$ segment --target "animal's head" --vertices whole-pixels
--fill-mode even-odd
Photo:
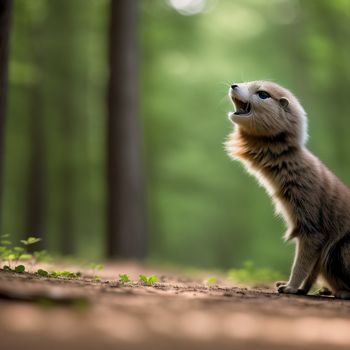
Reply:
[[[282,133],[287,133],[296,138],[303,145],[307,139],[307,126],[306,113],[296,97],[288,90],[274,83],[267,81],[251,81],[253,82],[237,83],[231,85],[229,92],[229,96],[235,106],[236,111],[228,113],[230,120],[236,124],[246,133],[251,135],[272,137]]]

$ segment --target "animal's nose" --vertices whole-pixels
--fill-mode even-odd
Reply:
[[[234,84],[232,86],[231,84],[231,89],[234,89],[238,87],[238,85]]]

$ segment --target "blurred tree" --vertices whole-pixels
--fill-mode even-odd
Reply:
[[[63,0],[49,2],[46,21],[50,23],[45,41],[48,49],[45,55],[45,74],[49,77],[46,81],[47,88],[51,95],[46,97],[50,104],[48,109],[56,109],[50,114],[51,122],[47,125],[51,144],[47,146],[51,148],[50,164],[52,180],[51,186],[57,186],[57,206],[55,210],[55,215],[59,251],[62,255],[73,255],[76,248],[77,235],[75,231],[75,223],[76,197],[79,175],[76,170],[78,162],[76,144],[80,112],[78,100],[78,87],[80,83],[80,76],[77,68],[78,62],[77,52],[80,48],[77,43],[78,39],[77,34],[78,30],[77,11],[79,11],[81,1],[70,2]],[[62,21],[64,17],[64,28],[62,28]],[[53,124],[56,130],[51,129]]]
[[[3,168],[4,146],[4,135],[6,115],[6,106],[7,88],[8,66],[8,58],[9,52],[8,47],[10,27],[10,23],[12,4],[12,0],[2,0],[0,3],[0,202],[2,197],[2,188],[3,184],[2,180],[3,176]]]
[[[109,64],[110,68],[110,73],[108,97],[108,212],[108,257],[114,257],[118,256],[123,257],[141,258],[145,257],[146,245],[144,209],[144,201],[139,136],[138,107],[137,49],[137,0],[111,0]]]
[[[31,147],[28,168],[27,193],[27,210],[26,214],[27,218],[24,236],[33,235],[43,239],[32,249],[43,249],[46,243],[45,226],[45,221],[46,215],[45,211],[46,205],[46,198],[45,194],[47,190],[46,183],[46,154],[47,144],[45,128],[44,95],[43,90],[45,87],[42,74],[38,73],[35,81],[33,87],[29,90],[30,96],[29,109],[28,113],[30,117],[29,131],[30,143]],[[36,67],[36,71],[39,72],[45,61],[45,52],[42,48],[44,42],[41,33],[43,33],[48,24],[45,16],[32,16],[30,25],[28,26],[32,37],[37,39],[31,42],[30,50],[32,65]],[[46,10],[43,5],[41,9]]]

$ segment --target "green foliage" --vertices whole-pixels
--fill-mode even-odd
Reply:
[[[16,255],[11,252],[13,251],[8,251],[6,255],[4,255],[4,257],[8,262],[9,260],[9,262],[14,260],[16,259]]]
[[[46,250],[34,251],[33,254],[29,254],[26,249],[28,245],[32,245],[40,241],[40,238],[33,237],[29,237],[21,242],[25,247],[16,246],[12,247],[12,242],[6,239],[5,239],[5,235],[1,236],[0,255],[0,260],[9,262],[3,266],[3,270],[21,273],[25,272],[25,266],[21,264],[17,265],[17,261],[31,261],[32,265],[41,262],[47,262],[52,260],[51,256],[50,256]],[[61,271],[55,271],[49,272],[43,269],[39,269],[34,273],[43,277],[66,278],[77,278],[81,276],[81,272]],[[102,270],[104,265],[100,264],[93,263],[89,266],[95,270]],[[94,276],[94,281],[102,281],[98,276]],[[13,270],[10,263],[15,262],[15,267]],[[6,238],[9,236],[6,234]]]
[[[23,273],[25,270],[25,266],[23,265],[17,265],[14,270],[15,272],[19,273]]]
[[[46,250],[34,251],[33,254],[29,254],[26,249],[28,245],[32,245],[40,241],[40,238],[33,237],[29,237],[21,242],[25,247],[16,246],[12,247],[12,242],[5,240],[5,236],[1,236],[0,255],[0,259],[2,262],[6,261],[9,263],[3,266],[3,270],[21,273],[25,272],[25,266],[21,264],[17,265],[17,261],[31,261],[32,266],[39,262],[47,262],[52,260],[51,256],[50,256]],[[44,277],[67,278],[77,278],[81,276],[81,272],[61,271],[55,271],[49,272],[42,269],[38,269],[35,273],[40,276]],[[102,264],[93,263],[89,265],[95,270],[100,270],[104,268]],[[96,281],[100,281],[99,277],[95,275],[94,280]],[[12,262],[15,262],[15,268],[10,267]],[[6,234],[6,239],[8,236]]]
[[[8,264],[3,266],[3,270],[21,273],[25,272],[25,266],[21,264],[17,265],[18,261],[27,261],[31,262],[32,266],[38,262],[47,261],[50,257],[45,250],[41,251],[34,251],[33,254],[28,253],[26,249],[28,245],[32,245],[42,240],[39,238],[33,237],[29,237],[21,242],[25,247],[15,246],[11,247],[12,243],[11,241],[2,239],[0,247],[0,261],[8,261]],[[39,269],[36,273],[42,276],[46,276],[48,275],[47,271]],[[13,270],[11,266],[12,262],[16,263],[15,264],[15,268]],[[10,235],[6,235],[7,238]],[[1,237],[4,238],[4,236]]]
[[[208,285],[212,285],[217,283],[217,279],[214,277],[210,277],[209,279],[208,277],[207,283]]]
[[[139,277],[139,282],[149,285],[152,285],[156,283],[158,279],[156,275],[152,275],[148,277],[146,275],[140,274]]]
[[[96,271],[99,271],[104,269],[104,265],[100,263],[90,263],[89,266],[93,271],[93,280],[96,282],[101,282],[101,277],[97,275],[96,276]]]
[[[99,263],[90,263],[89,266],[92,270],[97,271],[103,270],[104,269],[104,265]]]
[[[1,240],[0,243],[3,247],[4,246],[12,245],[12,242],[8,240]]]
[[[125,284],[123,283],[127,283],[131,282],[131,281],[128,275],[126,274],[119,274],[119,282]]]
[[[36,273],[38,275],[44,277],[48,277],[49,275],[48,271],[42,269],[38,269]]]
[[[52,271],[50,274],[50,276],[58,278],[58,277],[69,278],[77,278],[81,275],[78,273],[67,271]]]
[[[22,254],[21,256],[20,254],[19,260],[29,260],[33,259],[33,255],[29,254]]]
[[[42,238],[32,237],[28,237],[27,239],[19,241],[26,246],[34,244],[42,240],[40,239]]]
[[[81,276],[81,274],[80,272],[62,271],[55,271],[49,272],[45,270],[41,269],[38,269],[36,272],[37,275],[44,277],[64,278],[77,278]]]
[[[24,248],[20,247],[14,247],[13,250],[14,251],[19,254],[21,255],[24,251]]]
[[[12,272],[21,273],[25,272],[25,266],[23,265],[16,265],[14,269],[10,268],[12,267],[8,265],[3,265],[2,269],[5,271]]]
[[[235,269],[230,269],[228,272],[228,277],[232,280],[236,282],[246,283],[263,282],[269,282],[286,279],[284,275],[278,272],[268,268],[255,267],[252,261],[246,261],[241,268]]]

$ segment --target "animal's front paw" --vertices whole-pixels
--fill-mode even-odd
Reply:
[[[285,285],[280,285],[277,290],[278,290],[279,293],[290,294],[302,294],[300,290],[296,288],[292,287],[287,284]]]

